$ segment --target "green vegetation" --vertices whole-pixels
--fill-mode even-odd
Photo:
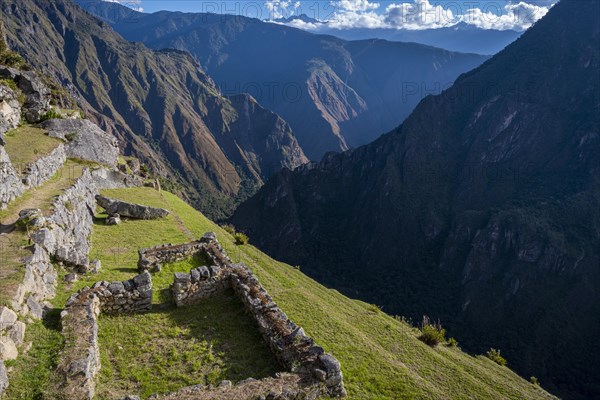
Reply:
[[[450,347],[458,347],[458,341],[454,338],[449,338],[447,344]]]
[[[98,380],[97,395],[99,399],[112,399],[122,397],[129,393],[139,392],[143,398],[158,392],[174,391],[181,387],[198,384],[215,386],[223,380],[239,381],[251,376],[257,379],[273,375],[279,370],[277,362],[262,340],[251,319],[245,313],[242,305],[233,292],[214,297],[194,306],[175,309],[171,307],[146,314],[115,316],[101,316],[100,321],[99,340],[101,352],[102,369]]]
[[[538,386],[540,385],[539,381],[536,376],[531,376],[530,378],[530,382],[534,385]]]
[[[234,235],[235,243],[238,245],[243,245],[248,244],[249,240],[248,236],[245,234],[240,232],[236,232]]]
[[[23,69],[27,68],[27,65],[22,57],[18,54],[10,50],[4,40],[4,27],[2,23],[0,23],[0,65],[3,65],[19,69]]]
[[[0,81],[0,85],[3,85],[8,87],[14,91],[18,91],[19,90],[18,87],[15,82],[11,79],[1,78]]]
[[[10,385],[6,394],[6,399],[53,399],[58,398],[53,391],[56,382],[53,372],[58,358],[58,354],[64,343],[61,333],[60,320],[60,310],[52,310],[43,322],[39,321],[28,325],[24,342],[31,342],[31,349],[25,354],[21,354],[17,360],[13,361],[12,368],[19,373],[10,374]]]
[[[446,333],[445,329],[442,327],[439,321],[436,323],[432,323],[428,317],[424,315],[422,324],[420,328],[421,334],[419,337],[419,339],[428,345],[433,347],[437,345],[446,341],[445,335]]]
[[[225,225],[221,225],[222,229],[224,230],[231,235],[235,235],[236,231],[235,227],[231,224],[223,224]]]
[[[449,398],[455,399],[490,398],[539,399],[552,397],[506,368],[501,368],[484,357],[472,357],[455,348],[446,346],[431,347],[417,340],[421,332],[404,322],[387,315],[374,306],[350,299],[333,290],[324,287],[290,266],[273,260],[250,245],[237,246],[232,236],[171,193],[146,188],[106,190],[106,195],[125,200],[169,209],[174,213],[162,220],[139,221],[127,220],[116,226],[106,226],[101,214],[94,228],[91,257],[102,260],[102,269],[98,275],[84,276],[68,289],[61,283],[54,304],[60,308],[73,291],[99,280],[125,280],[137,274],[137,249],[163,243],[182,243],[201,236],[208,231],[214,231],[233,261],[246,263],[255,273],[283,310],[322,346],[341,360],[346,384],[351,399],[416,399]],[[239,329],[248,322],[243,318],[219,318],[220,313],[233,316],[239,310],[228,296],[193,307],[174,310],[157,306],[152,313],[137,316],[101,317],[102,368],[97,389],[103,396],[131,388],[147,393],[168,390],[185,382],[209,382],[227,377],[237,380],[249,376],[259,377],[271,373],[271,361],[266,362],[262,354],[252,358],[248,353],[237,355],[237,342],[220,348],[235,328],[235,336],[256,333],[251,329]],[[17,364],[11,374],[13,381],[9,399],[20,398],[11,394],[24,390],[21,386],[25,381],[32,392],[41,393],[46,382],[25,379],[41,372],[36,370],[48,366]],[[187,260],[177,265],[165,265],[161,272],[153,274],[153,282],[156,292],[154,303],[169,301],[164,291],[172,280],[172,272],[176,269],[188,270],[203,260]],[[167,353],[159,353],[156,360],[148,358],[150,353],[137,347],[149,346],[159,352],[152,342],[165,343],[164,351],[173,353],[173,364],[169,365]],[[51,334],[40,332],[37,346],[61,347],[48,339]],[[212,353],[219,372],[212,372],[205,367]],[[196,337],[196,342],[176,343],[173,336],[185,338]],[[156,383],[148,378],[150,366],[156,366]],[[249,336],[240,336],[241,343],[257,343]],[[188,375],[195,367],[198,375]],[[213,342],[211,352],[206,344]],[[61,270],[59,282],[66,272]]]
[[[49,137],[43,129],[37,128],[29,125],[25,125],[12,130],[5,135],[6,143],[5,148],[11,160],[12,164],[16,167],[19,172],[29,163],[34,162],[38,159],[52,152],[61,143],[60,139]]]
[[[501,355],[501,351],[493,348],[492,348],[486,353],[486,357],[493,361],[499,365],[502,366],[506,366],[507,362]]]
[[[44,121],[52,119],[62,119],[65,117],[60,112],[53,108],[46,112],[40,119],[40,121]]]

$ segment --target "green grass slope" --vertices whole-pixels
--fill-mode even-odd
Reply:
[[[233,261],[247,263],[283,310],[322,346],[341,361],[350,399],[540,399],[553,397],[510,371],[483,357],[472,357],[459,349],[442,345],[432,348],[418,340],[418,331],[407,324],[387,315],[374,306],[350,299],[313,281],[297,269],[269,258],[251,245],[236,246],[232,236],[174,195],[147,188],[131,189],[107,190],[104,194],[121,199],[169,209],[173,212],[166,219],[157,221],[125,221],[119,226],[105,226],[100,214],[94,230],[92,256],[103,261],[99,275],[84,277],[70,288],[61,283],[54,305],[60,308],[74,290],[100,280],[124,280],[136,275],[137,248],[166,243],[182,243],[201,236],[208,231],[214,231]],[[99,379],[97,398],[109,398],[126,390],[143,394],[172,390],[175,384],[211,383],[227,377],[238,380],[251,376],[258,378],[277,370],[244,317],[237,312],[235,300],[227,297],[195,307],[174,309],[165,303],[169,298],[167,290],[175,270],[190,270],[194,260],[167,266],[153,276],[155,311],[141,316],[102,317],[100,337],[103,367]],[[62,342],[57,334],[56,313],[45,324],[39,323],[29,330],[27,340],[34,342],[30,352],[13,363],[8,398],[52,398],[48,389],[55,378],[48,372],[54,365]],[[144,364],[128,369],[125,365]],[[144,353],[144,345],[151,350]]]

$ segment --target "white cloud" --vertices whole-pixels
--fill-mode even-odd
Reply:
[[[455,25],[460,20],[450,8],[446,9],[440,5],[433,5],[427,0],[414,0],[414,3],[406,3],[392,4],[387,7],[385,11],[385,21],[389,27],[414,30],[423,29],[432,29]]]
[[[264,4],[269,13],[269,19],[271,20],[281,18],[287,18],[294,15],[296,9],[300,8],[300,1],[284,0],[266,0]]]
[[[372,29],[377,28],[417,30],[449,27],[461,22],[484,29],[491,29],[504,30],[511,29],[520,31],[527,29],[546,14],[550,7],[558,0],[538,0],[538,4],[545,5],[534,5],[521,0],[500,4],[487,3],[485,9],[477,8],[463,9],[458,2],[446,3],[446,7],[434,0],[406,0],[393,2],[385,1],[388,5],[384,8],[380,3],[368,0],[334,0],[329,3],[334,9],[325,22],[328,28],[339,29],[366,28]],[[264,3],[276,18],[292,15],[289,11],[291,0],[271,0]],[[308,23],[296,20],[287,25],[303,29],[317,31],[326,26],[318,23]],[[300,2],[295,2],[294,11],[301,10]],[[287,7],[288,11],[287,15],[280,11]]]
[[[343,11],[356,12],[363,12],[376,9],[380,7],[379,3],[370,2],[369,0],[338,0],[336,1],[332,1],[331,5]]]
[[[102,1],[109,2],[118,3],[122,5],[130,8],[137,11],[142,12],[144,11],[143,7],[141,7],[142,0],[104,0]]]
[[[489,29],[506,30],[510,29],[517,30],[522,30],[527,29],[544,16],[546,15],[550,7],[539,6],[527,3],[521,2],[504,6],[501,15],[497,15],[493,10],[487,10],[483,11],[478,8],[469,9],[462,17],[463,22],[484,29]]]

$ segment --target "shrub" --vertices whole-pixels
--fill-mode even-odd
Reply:
[[[1,84],[8,87],[12,90],[14,91],[18,91],[18,88],[16,83],[11,79],[0,78],[0,84]]]
[[[495,362],[499,365],[502,366],[506,366],[507,362],[501,355],[501,354],[500,350],[495,349],[491,348],[486,354],[486,357]]]
[[[449,338],[448,341],[447,346],[450,347],[457,347],[458,345],[458,341],[454,338]]]
[[[433,347],[440,343],[446,341],[445,337],[446,331],[441,325],[439,321],[436,323],[432,323],[428,317],[424,315],[422,324],[420,328],[421,335],[419,337],[420,340],[432,347]]]
[[[24,69],[26,66],[24,59],[18,54],[12,51],[4,51],[0,53],[0,64],[18,69]]]
[[[235,243],[238,245],[244,245],[248,243],[249,241],[249,240],[248,236],[243,233],[239,232],[236,232],[234,235]]]
[[[233,225],[229,224],[224,224],[226,225],[222,225],[222,228],[228,233],[232,235],[235,235],[236,231],[235,227]]]
[[[52,119],[63,119],[63,117],[59,112],[54,109],[50,109],[49,111],[42,116],[40,120],[41,122]]]
[[[531,376],[530,379],[530,383],[531,383],[536,386],[540,386],[539,381],[535,376]]]

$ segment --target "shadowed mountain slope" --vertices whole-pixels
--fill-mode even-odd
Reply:
[[[574,400],[600,397],[600,348],[595,344],[600,331],[600,24],[600,2],[565,0],[515,42],[480,67],[460,77],[454,86],[440,95],[425,98],[403,125],[371,144],[342,154],[327,157],[319,164],[274,176],[258,194],[238,208],[233,218],[235,225],[247,232],[256,244],[273,256],[302,267],[307,273],[350,294],[384,306],[385,310],[418,318],[425,314],[441,319],[468,349],[479,352],[491,346],[501,348],[518,373],[536,376],[553,392]]]

